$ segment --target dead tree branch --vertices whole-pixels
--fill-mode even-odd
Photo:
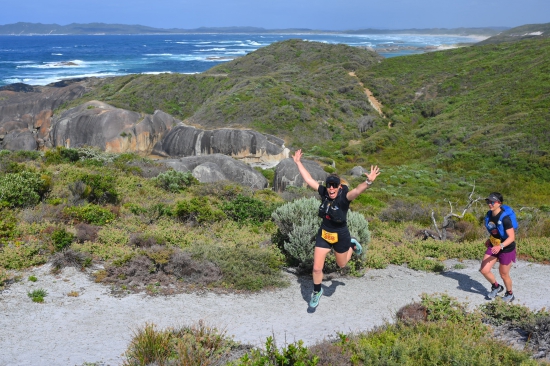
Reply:
[[[468,200],[461,213],[460,214],[454,213],[453,203],[448,199],[444,199],[445,202],[448,202],[450,208],[450,212],[443,217],[443,221],[440,228],[435,218],[435,212],[432,210],[431,216],[434,227],[437,233],[440,240],[447,240],[447,229],[451,226],[452,222],[452,218],[456,218],[460,219],[464,218],[464,216],[476,202],[478,202],[483,199],[479,196],[474,199],[475,189],[475,181],[472,186],[472,190],[468,196]]]

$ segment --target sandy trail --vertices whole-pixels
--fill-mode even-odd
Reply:
[[[312,288],[310,279],[288,274],[291,284],[288,288],[249,295],[225,294],[181,294],[168,297],[150,297],[139,293],[119,298],[109,295],[109,289],[90,280],[85,274],[70,268],[55,276],[49,273],[49,264],[24,272],[22,281],[14,284],[0,294],[0,365],[81,365],[86,362],[97,362],[106,365],[120,365],[124,359],[124,353],[135,329],[150,321],[161,328],[172,326],[193,324],[202,319],[209,325],[224,329],[238,341],[259,346],[264,346],[266,337],[273,335],[280,346],[302,339],[308,345],[335,337],[336,333],[368,330],[389,320],[401,306],[419,300],[422,293],[446,293],[473,306],[484,303],[487,284],[478,271],[480,261],[465,261],[465,269],[450,269],[441,274],[418,272],[397,265],[381,270],[370,270],[361,278],[341,278],[323,283],[325,293],[318,308],[312,312],[307,305]],[[516,301],[533,309],[550,308],[550,297],[544,289],[550,276],[550,267],[521,261],[512,268]],[[44,288],[49,292],[43,304],[32,303],[26,293],[35,288]],[[26,279],[33,273],[39,280],[33,283]],[[78,297],[66,296],[71,291],[80,292]],[[446,265],[450,268],[458,262],[449,260]]]

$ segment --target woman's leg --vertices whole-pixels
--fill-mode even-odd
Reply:
[[[512,262],[510,262],[510,263],[506,265],[500,264],[499,267],[499,272],[507,291],[512,292],[512,281],[510,276],[509,273],[512,266]]]
[[[321,284],[323,277],[323,270],[326,256],[330,251],[332,249],[321,248],[316,246],[314,250],[313,273],[313,284]]]
[[[334,252],[337,265],[341,268],[344,268],[350,260],[353,253],[354,252],[352,247],[350,247],[348,251],[343,253],[340,253]]]
[[[486,254],[485,254],[481,264],[480,270],[479,270],[484,277],[493,285],[496,281],[496,277],[492,274],[491,270],[496,262],[497,258],[493,256]]]

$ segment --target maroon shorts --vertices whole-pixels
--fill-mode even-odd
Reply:
[[[504,265],[508,265],[512,262],[516,263],[516,249],[510,252],[506,253],[504,253],[501,251],[495,255],[491,251],[492,247],[488,247],[485,253],[486,254],[495,257],[496,257],[500,264]]]

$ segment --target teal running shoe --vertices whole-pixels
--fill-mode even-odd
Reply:
[[[312,293],[311,299],[309,303],[309,305],[311,308],[315,308],[318,306],[319,302],[320,299],[323,293],[323,289],[321,288],[322,289],[318,292],[316,292]]]
[[[351,240],[352,246],[354,246],[355,247],[354,252],[357,256],[361,255],[363,250],[361,245],[353,236]]]
[[[515,295],[514,297],[513,293],[508,293],[510,292],[506,291],[505,295],[502,297],[503,301],[508,302],[510,302],[514,300],[515,299]]]

